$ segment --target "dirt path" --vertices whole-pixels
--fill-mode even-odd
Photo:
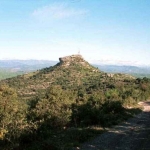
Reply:
[[[131,119],[126,122],[114,127],[114,128],[109,129],[108,132],[105,133],[101,135],[92,141],[86,143],[79,149],[82,150],[150,150],[150,101],[148,102],[141,102],[140,105],[142,105],[144,108],[143,112],[135,117]]]

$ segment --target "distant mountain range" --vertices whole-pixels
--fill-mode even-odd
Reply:
[[[22,71],[26,71],[39,69],[55,65],[57,62],[57,61],[41,60],[0,60],[0,68],[13,69],[14,69]]]
[[[110,65],[99,65],[95,64],[94,66],[98,67],[99,69],[105,72],[112,73],[122,73],[129,74],[133,75],[137,77],[150,77],[150,67],[144,67],[130,66],[126,66]]]
[[[57,62],[58,61],[54,61],[40,60],[0,60],[0,80],[8,78],[14,77],[18,75],[26,74],[26,73],[35,71],[43,68],[52,66],[56,64]]]

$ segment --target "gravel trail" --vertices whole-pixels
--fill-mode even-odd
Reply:
[[[121,124],[109,129],[108,130],[107,132],[99,136],[92,141],[90,141],[84,144],[80,147],[80,150],[150,150],[150,101],[148,102],[140,102],[139,104],[143,106],[144,108],[142,113],[127,121]]]

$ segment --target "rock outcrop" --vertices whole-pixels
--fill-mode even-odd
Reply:
[[[66,66],[70,66],[72,64],[79,64],[85,66],[90,66],[88,62],[84,60],[82,56],[78,54],[77,55],[73,55],[59,58],[60,64],[61,65]]]

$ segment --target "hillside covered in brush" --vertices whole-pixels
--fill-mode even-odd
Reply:
[[[30,98],[37,95],[40,92],[45,91],[45,89],[54,85],[59,85],[63,90],[67,89],[78,90],[80,86],[81,87],[86,87],[88,88],[93,85],[100,87],[101,89],[105,89],[105,85],[108,89],[111,83],[112,84],[116,82],[116,80],[122,82],[126,79],[128,80],[135,79],[132,76],[124,74],[108,74],[100,71],[99,69],[92,66],[87,62],[83,59],[81,55],[74,55],[65,57],[59,59],[60,61],[59,63],[52,67],[42,69],[38,71],[11,78],[1,81],[1,83],[5,83],[9,85],[10,87],[15,88],[18,92],[19,96],[20,96],[25,99]]]
[[[147,100],[150,95],[150,79],[146,78],[141,79],[132,77],[132,76],[125,74],[108,74],[99,70],[99,69],[92,66],[79,55],[73,55],[60,58],[60,62],[52,67],[46,68],[30,73],[7,79],[0,81],[0,114],[1,118],[0,123],[0,143],[6,148],[6,144],[8,149],[14,148],[29,149],[67,149],[76,145],[83,141],[94,132],[87,135],[85,131],[83,137],[81,131],[77,129],[97,125],[103,127],[110,126],[128,118],[132,113],[127,108],[127,107],[136,105],[138,101]],[[72,130],[72,126],[76,130]]]

